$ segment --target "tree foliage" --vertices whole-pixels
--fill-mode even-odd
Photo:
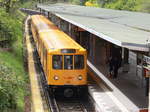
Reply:
[[[139,11],[150,12],[150,1],[148,0],[86,0],[88,1],[84,4],[87,6],[97,6],[95,7],[99,6],[104,8],[108,8],[122,10],[137,11]]]
[[[150,13],[150,1],[149,0],[145,0],[144,2],[143,0],[142,6],[142,10],[143,12],[147,12]]]
[[[111,8],[115,9],[124,10],[136,11],[137,10],[136,7],[138,4],[137,0],[115,0],[112,2],[107,3],[109,4],[105,4],[106,9],[107,8]]]
[[[11,8],[13,8],[15,5],[19,0],[0,0],[1,6],[6,9],[6,12],[9,12]]]
[[[14,19],[13,19],[9,16],[11,15],[7,13],[3,10],[5,9],[0,9],[0,41],[3,41],[7,40],[10,44],[11,45],[17,38],[17,33],[16,29],[17,29],[15,25],[14,26],[14,22],[15,24]]]
[[[23,20],[25,16],[25,15],[18,10],[12,15],[11,13],[7,13],[4,8],[0,8],[0,20],[1,24],[0,35],[0,40],[3,39],[5,33],[6,35],[5,39],[10,39],[11,43],[12,42],[11,46],[7,46],[11,48],[11,51],[3,50],[0,47],[0,112],[23,112],[24,108],[24,98],[27,94],[26,88],[27,80],[28,79],[23,67],[22,47],[23,47],[22,43],[23,31],[22,29],[23,25]]]
[[[87,0],[70,0],[70,2],[78,5],[84,5]]]
[[[28,1],[26,0],[10,0],[9,4],[8,1],[9,0],[0,0],[0,40],[0,44],[3,43],[2,39],[11,41],[11,46],[7,46],[11,48],[11,52],[10,50],[2,49],[0,47],[0,112],[24,112],[24,99],[28,92],[25,87],[27,86],[28,74],[27,76],[25,72],[23,66],[22,47],[23,47],[22,43],[23,31],[22,29],[23,25],[23,21],[25,17],[25,14],[18,10],[21,4],[20,1]],[[9,6],[7,8],[7,2]]]

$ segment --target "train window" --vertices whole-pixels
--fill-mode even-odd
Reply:
[[[62,55],[53,55],[53,69],[62,69]]]
[[[75,69],[83,69],[84,67],[84,56],[82,55],[75,55],[74,60],[75,65]]]
[[[64,69],[70,69],[68,70],[73,69],[73,56],[71,55],[64,55]]]

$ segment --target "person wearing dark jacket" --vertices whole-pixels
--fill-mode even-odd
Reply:
[[[119,59],[116,58],[118,57],[114,57],[113,65],[114,69],[113,68],[114,72],[114,76],[112,77],[117,78],[118,74],[119,65],[120,63]]]
[[[113,69],[114,61],[112,57],[110,57],[109,62],[109,72],[110,78],[113,74]]]

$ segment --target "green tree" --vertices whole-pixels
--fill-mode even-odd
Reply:
[[[87,0],[71,0],[72,3],[79,5],[84,5]]]
[[[0,0],[0,2],[5,9],[6,9],[6,12],[9,12],[12,7],[13,9],[14,5],[20,0]]]
[[[150,13],[150,1],[146,0],[144,2],[143,0],[142,7],[142,11]]]
[[[105,7],[105,5],[109,3],[114,2],[114,0],[97,0],[100,5],[101,3],[101,7]]]
[[[14,22],[18,20],[14,20],[10,13],[6,13],[5,10],[0,8],[0,42],[1,42],[0,44],[4,47],[11,47],[14,41],[15,42],[17,39],[18,35],[19,35],[17,30],[18,28],[16,24],[14,24],[16,23]],[[7,43],[5,46],[4,43],[2,42],[7,41]]]

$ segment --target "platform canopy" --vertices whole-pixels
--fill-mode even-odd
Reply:
[[[70,23],[82,28],[89,32],[98,36],[98,37],[117,45],[123,47],[133,50],[144,51],[149,51],[148,42],[149,44],[150,38],[150,14],[146,13],[135,12],[123,11],[109,9],[90,7],[80,6],[76,5],[64,4],[52,4],[48,5],[38,4],[37,7],[48,12],[50,12],[54,14],[64,20],[69,22]]]

